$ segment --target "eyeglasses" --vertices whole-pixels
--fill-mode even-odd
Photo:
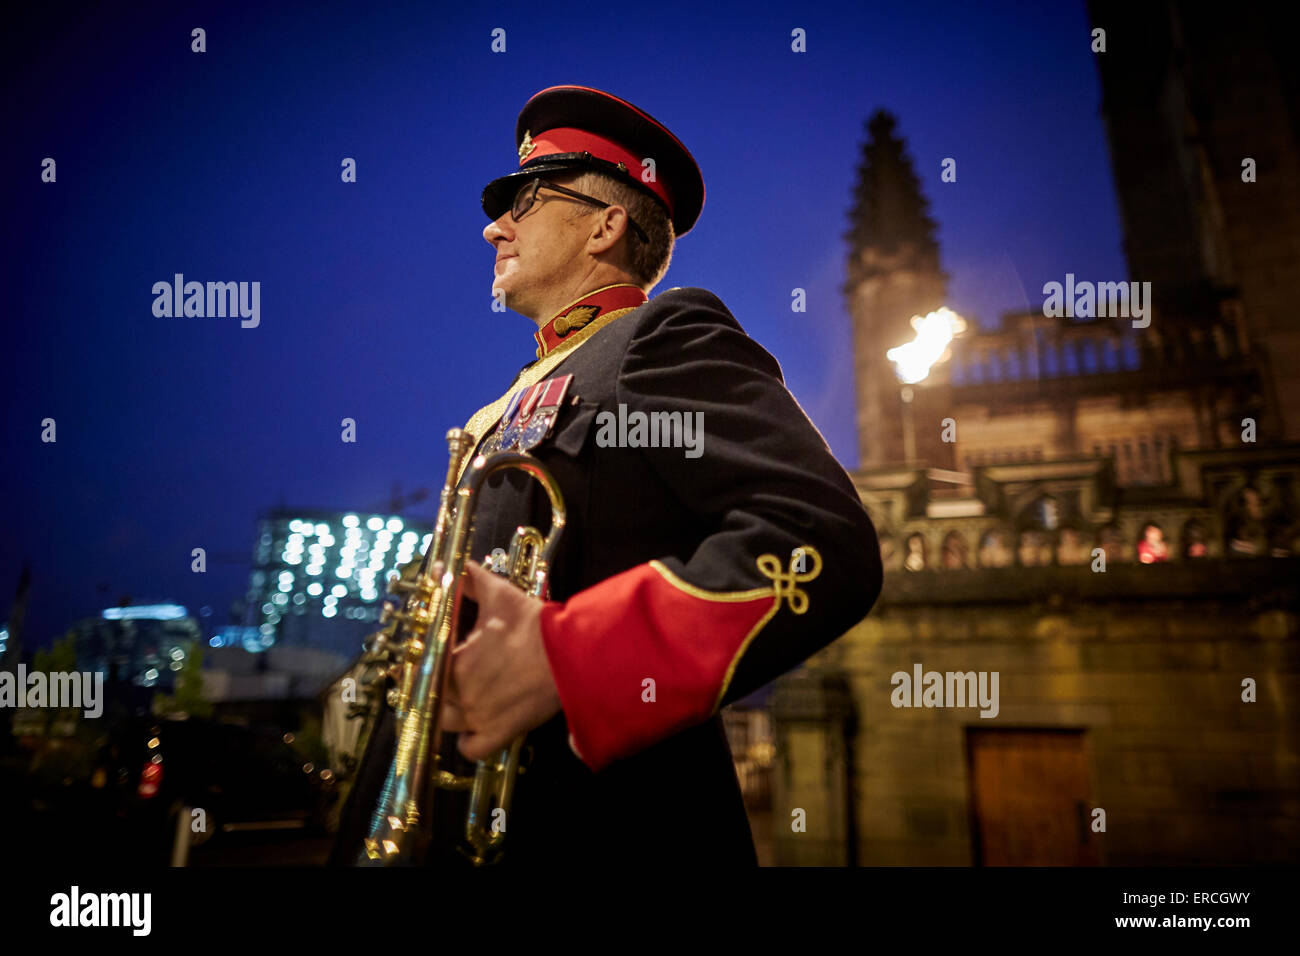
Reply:
[[[607,208],[614,205],[542,179],[538,178],[523,186],[516,195],[511,210],[512,219],[517,222],[530,210],[537,201],[538,190],[543,187],[602,208]],[[641,241],[648,244],[648,237],[638,224],[628,216],[628,222]]]

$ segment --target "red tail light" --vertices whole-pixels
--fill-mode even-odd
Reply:
[[[145,799],[153,797],[158,793],[163,776],[163,769],[161,763],[148,762],[144,765],[137,790],[137,796]]]

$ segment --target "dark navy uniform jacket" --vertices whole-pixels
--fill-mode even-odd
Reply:
[[[568,514],[540,622],[563,711],[526,737],[528,767],[519,777],[507,827],[505,863],[528,865],[754,864],[755,849],[718,709],[752,693],[846,632],[867,614],[880,592],[882,571],[875,531],[848,475],[784,384],[778,361],[749,337],[715,294],[699,288],[671,288],[649,301],[635,285],[599,289],[567,307],[536,333],[538,359],[522,371],[501,399],[473,416],[466,428],[482,440],[490,435],[515,391],[572,374],[549,435],[528,451],[548,467],[562,489]],[[490,477],[481,495],[471,553],[477,561],[507,545],[516,525],[549,529],[550,501],[532,479],[513,470]]]

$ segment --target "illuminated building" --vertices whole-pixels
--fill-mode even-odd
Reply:
[[[358,654],[365,636],[377,629],[388,577],[422,553],[431,538],[431,528],[395,516],[362,512],[343,512],[276,510],[260,518],[243,627],[221,629],[211,642],[215,645],[236,644],[257,652],[278,644],[332,650],[350,659]]]
[[[189,649],[201,639],[200,627],[184,606],[172,604],[152,604],[107,608],[97,617],[84,619],[73,625],[78,670],[103,672],[109,680],[128,682],[138,687],[170,692],[174,691],[176,674],[181,670]]]

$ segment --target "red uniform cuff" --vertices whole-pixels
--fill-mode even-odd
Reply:
[[[594,772],[706,719],[716,711],[740,654],[778,608],[771,587],[738,592],[711,592],[693,587],[657,561],[637,566],[594,585],[563,602],[546,602],[540,620],[542,637],[570,731],[570,745]]]

